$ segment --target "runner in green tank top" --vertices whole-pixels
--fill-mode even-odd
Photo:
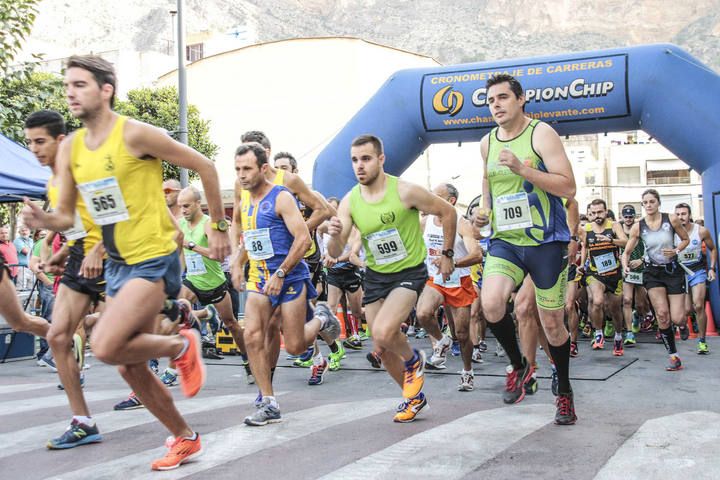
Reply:
[[[224,325],[230,332],[244,360],[247,360],[242,328],[236,318],[236,314],[232,308],[232,302],[229,295],[227,282],[221,267],[221,262],[210,258],[210,251],[208,247],[208,233],[210,229],[210,218],[201,211],[201,194],[196,188],[191,186],[182,190],[178,196],[178,203],[183,217],[178,221],[184,237],[183,243],[186,268],[186,275],[179,296],[193,303],[199,303],[205,306],[214,305]],[[246,364],[246,373],[248,382],[252,381],[249,368]]]
[[[547,124],[532,119],[524,114],[525,101],[524,90],[518,81],[510,75],[500,74],[489,79],[486,85],[488,106],[498,126],[482,139],[481,146],[484,167],[483,190],[483,211],[475,218],[475,226],[482,228],[490,222],[494,231],[484,271],[482,298],[483,309],[489,326],[505,350],[511,363],[503,397],[504,403],[517,403],[525,397],[525,385],[532,376],[534,368],[521,355],[513,320],[507,310],[507,301],[528,273],[535,284],[535,295],[540,316],[557,369],[559,390],[555,420],[557,424],[573,424],[576,420],[569,378],[570,337],[563,321],[567,272],[567,247],[570,237],[562,198],[574,198],[576,188],[572,168],[557,133]]]
[[[440,217],[443,230],[443,254],[439,270],[447,281],[454,268],[453,251],[457,221],[456,212],[450,204],[422,187],[403,181],[384,172],[383,167],[385,158],[381,140],[371,135],[364,135],[353,140],[351,148],[352,166],[359,183],[343,198],[338,210],[338,217],[333,217],[328,224],[328,233],[332,236],[328,246],[328,255],[338,257],[347,243],[353,224],[360,232],[366,253],[367,269],[363,302],[366,308],[366,317],[388,372],[402,388],[404,401],[393,420],[402,423],[413,421],[418,412],[427,404],[422,388],[424,381],[424,353],[412,349],[400,328],[414,307],[427,278],[427,270],[424,262],[426,253],[419,217],[419,211]]]

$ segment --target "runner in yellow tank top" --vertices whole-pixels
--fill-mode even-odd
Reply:
[[[120,366],[120,372],[146,406],[172,433],[174,438],[166,455],[152,463],[153,470],[171,469],[202,452],[200,438],[187,424],[174,406],[172,398],[146,364],[151,358],[168,357],[175,359],[182,375],[183,393],[193,397],[203,385],[205,375],[201,357],[199,335],[193,330],[182,330],[179,335],[165,336],[151,334],[155,317],[167,305],[166,296],[175,297],[180,290],[180,264],[173,240],[173,231],[162,192],[162,167],[160,159],[198,172],[203,183],[212,223],[208,238],[211,257],[220,260],[230,253],[227,224],[224,220],[217,173],[212,162],[193,150],[171,139],[164,131],[143,123],[128,120],[112,112],[117,77],[111,64],[98,56],[73,56],[68,60],[64,83],[71,114],[83,121],[84,129],[60,145],[58,170],[59,198],[57,210],[51,214],[26,201],[24,215],[29,225],[62,231],[72,226],[77,198],[80,192],[95,223],[102,226],[103,240],[109,255],[105,272],[108,300],[106,310],[94,328],[92,342],[94,353],[102,361]]]
[[[51,256],[47,263],[48,268],[64,268],[54,303],[51,326],[48,335],[48,342],[51,348],[61,384],[68,398],[73,417],[70,428],[58,437],[50,440],[46,446],[51,449],[64,449],[101,441],[102,437],[90,414],[89,408],[83,394],[81,377],[82,357],[76,353],[84,351],[84,338],[75,333],[80,323],[88,312],[91,304],[104,301],[105,285],[103,274],[103,262],[104,250],[100,230],[92,221],[82,202],[79,198],[72,228],[64,232],[69,248],[65,247],[58,253]],[[40,111],[29,116],[25,124],[25,133],[29,146],[41,141],[48,142],[48,137],[64,135],[65,125],[62,117],[58,112]],[[51,167],[53,175],[48,182],[48,197],[52,208],[58,208],[58,199],[56,150],[44,151],[37,159]],[[72,351],[73,340],[76,354]],[[38,151],[36,146],[33,151]]]

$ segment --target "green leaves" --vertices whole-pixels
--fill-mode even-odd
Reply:
[[[179,115],[178,94],[175,87],[164,87],[160,88],[142,88],[129,91],[127,100],[117,102],[115,110],[120,113],[163,129],[169,132],[174,139],[179,139]],[[209,134],[209,121],[203,120],[197,108],[189,104],[188,111],[188,136],[189,146],[193,148],[213,161],[219,149],[211,140]],[[164,178],[179,178],[179,167],[164,162],[163,167]],[[194,171],[190,171],[190,179],[198,178]]]

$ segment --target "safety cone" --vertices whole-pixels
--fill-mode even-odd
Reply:
[[[709,301],[707,301],[705,307],[706,316],[707,320],[707,327],[706,336],[719,336],[717,331],[712,312],[711,306]]]
[[[344,339],[347,337],[344,316],[344,312],[342,306],[339,304],[336,311],[336,316],[340,324],[341,328],[340,339]]]

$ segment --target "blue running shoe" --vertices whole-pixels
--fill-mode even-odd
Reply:
[[[37,362],[38,366],[48,367],[51,371],[55,373],[57,372],[57,368],[55,364],[54,359],[49,354],[49,350],[48,353],[47,353],[40,358]]]
[[[159,361],[156,359],[152,359],[148,361],[148,365],[155,375],[159,375]]]
[[[80,382],[81,388],[84,388],[85,384],[85,376],[83,372],[80,372]],[[64,390],[64,387],[61,382],[60,384],[56,385],[59,390]]]
[[[254,399],[254,404],[256,408],[260,408],[263,404],[263,396],[261,392],[259,391],[258,390],[258,394],[255,400]]]
[[[144,405],[142,403],[137,397],[134,392],[131,392],[129,396],[126,400],[120,402],[113,407],[117,411],[121,411],[137,409],[144,408]]]
[[[460,350],[460,346],[458,341],[453,341],[451,348],[451,352],[452,356],[460,356],[461,352]]]
[[[160,379],[167,387],[170,387],[178,385],[178,379],[177,381],[178,376],[176,371],[167,367]]]
[[[74,418],[67,430],[59,437],[48,441],[47,448],[52,450],[57,449],[67,449],[76,447],[82,445],[101,442],[102,438],[96,425],[90,426],[80,423]]]

